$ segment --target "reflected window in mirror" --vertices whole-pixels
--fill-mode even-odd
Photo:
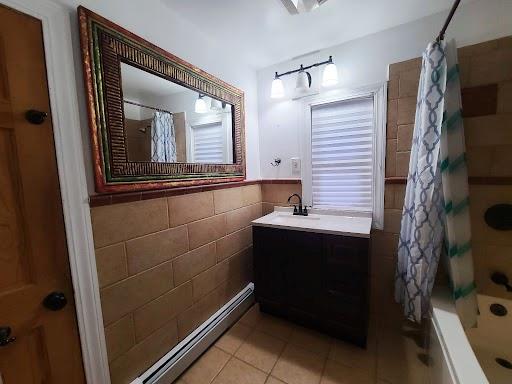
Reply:
[[[233,137],[234,133],[233,114],[233,105],[208,96],[138,68],[122,62],[121,73],[123,96],[124,120],[128,161],[171,163],[233,164]]]

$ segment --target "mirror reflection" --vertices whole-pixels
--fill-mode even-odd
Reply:
[[[233,106],[224,102],[202,94],[125,63],[121,63],[121,71],[125,126],[126,146],[129,161],[140,162],[191,163],[209,163],[228,164],[233,163]]]

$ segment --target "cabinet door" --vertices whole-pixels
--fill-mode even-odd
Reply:
[[[337,236],[330,236],[326,235],[323,242],[324,250],[324,274],[325,278],[324,287],[324,313],[329,313],[334,320],[348,324],[365,326],[367,318],[368,294],[368,239]]]
[[[287,243],[285,239],[287,231],[269,228],[259,227],[254,226],[253,231],[254,269],[256,299],[262,304],[274,307],[281,307],[285,301],[286,290],[285,277],[286,253],[285,249]]]
[[[320,300],[322,292],[322,282],[323,278],[321,265],[322,253],[322,236],[319,234],[306,232],[292,231],[288,231],[287,245],[288,262],[286,268],[286,278],[288,294],[288,302],[290,314],[311,317],[317,317],[320,306]]]

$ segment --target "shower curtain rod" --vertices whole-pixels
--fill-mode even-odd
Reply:
[[[444,40],[445,34],[448,27],[459,5],[461,1],[462,0],[455,0],[455,1],[445,22],[436,40],[438,42]]]
[[[123,99],[123,102],[141,107],[142,107],[158,111],[168,113],[172,115],[173,115],[173,113],[164,109],[162,109],[145,105],[132,101],[125,99]]]

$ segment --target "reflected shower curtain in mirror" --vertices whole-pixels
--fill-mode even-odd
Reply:
[[[176,144],[174,124],[172,114],[164,111],[155,111],[151,127],[151,161],[156,162],[177,162]]]
[[[458,313],[464,326],[468,327],[476,325],[477,309],[470,238],[471,234],[469,214],[468,185],[461,106],[460,87],[455,42],[449,44],[434,42],[429,44],[423,56],[407,185],[399,239],[395,291],[395,299],[404,306],[404,313],[408,319],[419,322],[428,315],[430,308],[430,298],[441,254],[445,258],[451,280],[453,295]]]

